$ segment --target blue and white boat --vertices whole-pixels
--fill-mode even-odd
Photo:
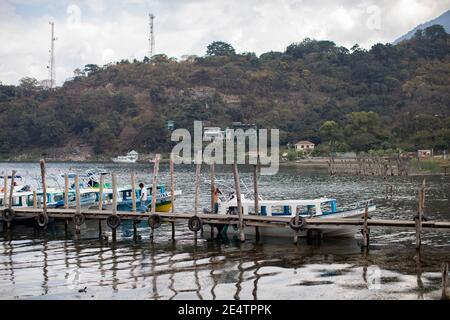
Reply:
[[[366,205],[369,213],[376,210],[376,205],[372,199],[358,202],[341,208],[337,206],[337,199],[324,197],[313,199],[281,200],[269,200],[259,197],[259,205],[258,212],[260,216],[273,217],[282,217],[292,219],[296,217],[297,213],[302,221],[307,218],[312,219],[356,218],[362,218],[365,212]],[[222,189],[219,193],[217,208],[216,213],[220,215],[238,215],[236,195],[229,187],[227,193],[221,185]],[[313,228],[325,237],[354,237],[361,227],[353,226],[318,225]],[[276,227],[260,228],[259,232],[261,236],[281,237],[293,237],[293,230],[287,224],[286,227]],[[241,196],[242,209],[244,216],[248,215],[252,216],[256,216],[254,196],[250,193],[243,194]],[[239,230],[237,226],[231,227],[223,226],[219,226],[220,232],[225,232],[228,234],[239,234]],[[254,234],[256,228],[245,228],[245,234]],[[307,230],[300,230],[297,234],[301,237],[307,236]],[[211,227],[207,224],[206,228]]]

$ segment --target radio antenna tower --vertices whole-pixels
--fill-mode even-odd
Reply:
[[[51,44],[49,52],[49,65],[47,66],[49,74],[49,89],[53,88],[56,80],[55,65],[55,42],[57,39],[54,35],[54,22],[49,22],[49,23],[51,27]]]
[[[149,29],[150,35],[148,41],[149,39],[149,52],[148,52],[150,60],[153,57],[155,48],[154,29],[154,21],[155,17],[151,12],[149,15]]]

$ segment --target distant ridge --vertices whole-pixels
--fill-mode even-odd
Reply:
[[[447,11],[437,18],[425,23],[418,26],[406,34],[394,41],[394,45],[402,41],[411,39],[413,37],[417,30],[422,29],[424,29],[433,25],[442,25],[445,29],[447,33],[450,33],[450,10]]]

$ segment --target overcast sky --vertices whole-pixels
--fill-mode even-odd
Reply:
[[[123,59],[134,58],[141,60],[148,51],[148,13],[153,12],[155,16],[156,53],[162,53],[178,58],[187,54],[204,55],[208,44],[217,39],[231,43],[238,52],[255,52],[259,54],[269,51],[282,51],[291,43],[300,41],[307,37],[330,40],[349,48],[356,43],[369,49],[373,44],[391,42],[419,24],[435,18],[450,8],[450,0],[233,0],[52,0],[0,0],[0,81],[4,84],[17,84],[20,78],[30,76],[42,80],[47,78],[48,52],[50,44],[50,20],[55,22],[56,36],[56,75],[58,84],[73,76],[73,69],[92,63],[101,65]]]

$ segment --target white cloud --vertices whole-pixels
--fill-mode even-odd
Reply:
[[[306,37],[331,40],[348,48],[357,43],[367,48],[378,42],[390,42],[419,24],[436,17],[450,7],[450,0],[339,0],[227,0],[130,0],[126,1],[82,0],[31,0],[1,0],[0,7],[0,82],[15,84],[24,76],[31,76],[42,80],[47,77],[48,52],[50,41],[48,20],[54,19],[57,38],[56,51],[57,80],[59,84],[73,75],[73,70],[89,63],[103,64],[129,58],[142,59],[148,50],[148,12],[155,13],[156,52],[178,57],[187,54],[203,55],[208,44],[216,39],[230,42],[238,52],[253,51],[259,54],[272,50],[284,50],[290,43],[302,41]]]

